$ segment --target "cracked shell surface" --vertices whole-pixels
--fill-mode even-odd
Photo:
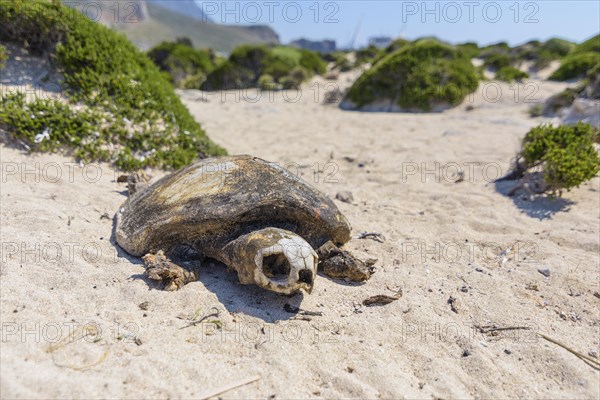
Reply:
[[[225,245],[239,236],[268,227],[280,228],[296,233],[306,240],[313,248],[317,248],[329,240],[341,245],[350,239],[350,224],[328,197],[281,166],[252,156],[232,156],[206,159],[193,164],[163,178],[131,196],[123,205],[117,214],[116,239],[119,245],[132,255],[137,256],[161,250],[167,252],[179,246],[189,246],[209,257],[217,257]]]

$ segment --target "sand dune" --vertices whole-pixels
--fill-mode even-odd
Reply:
[[[2,144],[1,227],[2,254],[0,315],[2,319],[1,398],[140,398],[195,398],[236,380],[260,375],[261,379],[223,394],[222,398],[548,398],[598,398],[598,372],[567,351],[536,336],[541,332],[585,354],[598,352],[598,308],[600,204],[598,177],[558,199],[505,197],[509,184],[495,185],[492,180],[504,174],[526,131],[544,120],[529,118],[526,98],[543,99],[565,88],[564,84],[536,80],[528,87],[489,82],[457,108],[440,114],[396,114],[347,112],[322,104],[324,81],[316,80],[322,87],[315,100],[315,86],[306,85],[298,102],[287,102],[281,93],[265,94],[255,103],[256,91],[246,93],[247,100],[226,94],[181,93],[184,101],[212,138],[232,154],[250,154],[283,164],[333,198],[340,191],[352,191],[354,204],[335,201],[353,225],[353,233],[379,232],[386,242],[355,238],[348,246],[358,257],[378,259],[374,276],[362,286],[318,277],[313,293],[290,298],[236,284],[236,276],[221,265],[208,262],[199,281],[176,292],[161,292],[144,278],[141,262],[118,251],[112,241],[113,215],[125,198],[126,188],[114,180],[119,173],[106,165],[74,166],[70,157],[59,155],[28,155]],[[204,313],[212,307],[219,309],[220,331],[213,322],[185,328],[185,317]],[[402,288],[403,297],[387,306],[365,307],[361,302],[371,295],[392,293]],[[283,310],[286,303],[323,314],[307,321]],[[491,335],[476,331],[474,325],[530,327]],[[455,183],[458,170],[463,172],[463,182]],[[350,77],[343,75],[340,82],[346,86]],[[537,270],[550,269],[549,278]],[[68,341],[87,332],[85,339]],[[494,89],[503,92],[495,102]]]

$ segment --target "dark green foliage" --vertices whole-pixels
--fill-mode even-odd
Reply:
[[[479,55],[484,61],[484,65],[489,68],[496,70],[506,67],[515,66],[525,61],[533,62],[533,67],[538,70],[546,67],[550,65],[551,61],[560,59],[569,53],[575,45],[572,43],[563,39],[553,38],[543,43],[537,40],[533,40],[515,47],[511,48],[507,43],[503,42],[485,47],[481,50]]]
[[[541,49],[553,55],[557,58],[561,58],[565,56],[577,46],[574,43],[567,40],[562,39],[558,38],[553,38],[546,41],[541,47]]]
[[[467,43],[460,44],[456,46],[456,48],[464,53],[466,57],[470,58],[474,58],[478,57],[481,51],[481,50],[477,44],[478,43],[470,42],[465,42]]]
[[[283,89],[298,89],[303,81],[305,81],[310,75],[308,71],[303,67],[295,67],[289,74],[279,80],[279,82]]]
[[[269,55],[270,51],[266,46],[260,45],[243,45],[234,49],[229,58],[229,61],[232,65],[249,70],[254,74],[258,74],[262,70],[264,61]]]
[[[299,77],[298,68],[303,68],[303,81],[309,78],[314,74],[323,74],[326,69],[325,61],[315,52],[298,48],[281,46],[269,47],[262,45],[245,45],[236,48],[231,54],[228,60],[219,66],[208,76],[202,89],[209,90],[236,89],[259,86],[267,81],[258,82],[262,75],[269,75],[274,82],[296,87],[297,79]],[[265,88],[271,86],[275,88],[280,86],[267,84]]]
[[[539,117],[543,115],[544,115],[544,105],[542,104],[534,104],[536,105],[532,105],[529,109],[529,113],[530,117],[534,118],[535,117]]]
[[[551,75],[549,79],[558,81],[562,81],[584,77],[591,70],[599,64],[600,64],[600,53],[594,52],[585,52],[583,53],[577,53],[568,55],[562,62],[561,67]]]
[[[411,44],[411,42],[405,39],[400,38],[396,39],[391,43],[373,59],[372,64],[373,66],[380,61],[388,55],[394,53],[394,52],[403,48]]]
[[[600,35],[597,35],[576,46],[571,51],[563,60],[559,69],[552,74],[549,79],[560,81],[585,77],[592,70],[600,64]]]
[[[274,79],[271,75],[264,74],[259,78],[258,83],[258,87],[263,90],[274,90],[278,88],[278,86]]]
[[[384,51],[373,45],[369,45],[368,47],[363,48],[356,51],[356,59],[355,66],[359,66],[367,63],[371,63]]]
[[[549,98],[547,102],[547,108],[550,113],[555,113],[561,109],[566,107],[570,107],[574,101],[576,97],[580,94],[581,90],[580,88],[567,88],[561,92]]]
[[[148,56],[161,70],[166,72],[171,76],[171,80],[176,87],[183,88],[200,88],[205,78],[215,67],[215,54],[210,50],[197,50],[192,47],[189,40],[180,39],[176,42],[164,42],[149,51]]]
[[[595,36],[578,45],[572,50],[570,54],[578,54],[590,52],[595,52],[600,53],[600,34]]]
[[[199,156],[223,154],[224,150],[212,143],[175,94],[172,87],[152,61],[123,36],[99,24],[93,22],[78,12],[56,1],[50,2],[39,0],[15,0],[0,7],[0,39],[16,42],[39,54],[48,54],[64,74],[69,100],[85,104],[91,111],[80,115],[70,114],[54,101],[38,100],[34,105],[49,112],[57,112],[63,119],[74,118],[77,122],[81,118],[90,118],[89,123],[97,127],[99,136],[95,135],[78,141],[58,133],[70,123],[63,121],[45,120],[60,144],[66,147],[88,147],[82,152],[100,159],[108,158],[124,169],[132,165],[177,168],[193,161]],[[2,112],[0,122],[10,133],[28,142],[35,149],[39,148],[31,141],[31,134],[42,126],[25,125],[26,115],[17,112],[19,108],[19,98],[6,96],[2,99],[4,107],[11,108],[17,115]],[[101,127],[93,117],[99,115],[110,115],[114,117],[105,122],[111,126]],[[131,122],[131,129],[122,136],[123,123],[125,119]],[[101,148],[102,143],[112,143],[107,155]],[[83,133],[90,133],[82,123],[73,122],[80,125]]]
[[[499,43],[487,46],[481,49],[479,56],[484,60],[484,66],[494,70],[498,70],[504,67],[515,65],[518,59],[516,55],[511,50],[510,46],[505,42],[501,42]]]
[[[332,69],[336,69],[342,72],[346,72],[351,70],[354,67],[348,58],[348,53],[340,51],[335,51],[337,52],[330,53],[323,56],[323,59],[328,62],[332,62],[334,64]]]
[[[593,144],[597,134],[591,126],[587,124],[580,123],[574,126],[565,126],[553,127],[549,125],[544,125],[534,128],[528,132],[523,141],[522,150],[520,155],[524,161],[524,168],[528,169],[540,166],[543,168],[546,183],[550,192],[557,193],[564,189],[568,190],[596,176],[599,170],[600,160]]]
[[[4,64],[7,59],[7,57],[6,48],[0,45],[0,69],[3,68]]]
[[[495,78],[502,81],[511,82],[515,81],[520,82],[524,79],[529,78],[529,74],[514,67],[510,66],[506,66],[499,69],[496,73]]]
[[[310,72],[309,78],[312,74],[316,74],[320,75],[326,73],[326,64],[319,54],[315,52],[303,49],[300,49],[301,57],[299,62],[301,67],[305,69]]]
[[[255,73],[248,69],[235,64],[228,60],[227,60],[215,68],[213,72],[209,74],[202,86],[203,90],[213,91],[218,90],[228,90],[241,89],[253,86],[254,85]]]
[[[383,100],[390,100],[403,109],[429,111],[437,106],[453,106],[459,104],[467,94],[472,92],[478,87],[478,76],[469,58],[452,46],[443,44],[438,41],[428,39],[405,47],[389,55],[380,61],[362,75],[349,90],[347,98],[359,108],[369,104]]]
[[[515,58],[506,53],[500,52],[491,54],[485,58],[484,62],[484,66],[497,70],[502,68],[509,67],[515,62]]]

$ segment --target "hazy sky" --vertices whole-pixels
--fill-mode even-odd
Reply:
[[[432,35],[451,42],[475,41],[485,44],[501,41],[517,44],[533,39],[546,39],[550,37],[561,37],[579,42],[600,32],[600,0],[580,1],[561,0],[547,1],[398,1],[394,0],[382,1],[351,0],[333,1],[279,1],[275,0],[239,1],[197,1],[215,22],[250,24],[263,23],[271,25],[279,34],[284,43],[302,37],[313,39],[335,39],[339,48],[350,44],[356,31],[356,45],[364,45],[369,37],[381,35],[396,37],[402,36],[410,39]]]

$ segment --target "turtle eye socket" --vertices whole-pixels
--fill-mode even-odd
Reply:
[[[303,269],[299,271],[299,278],[298,282],[307,283],[305,284],[311,285],[313,282],[313,276],[312,271],[311,271],[307,269]]]
[[[276,254],[272,254],[264,257],[262,263],[262,271],[268,278],[279,281],[286,281],[291,271],[291,267],[289,262],[285,255],[281,253]]]

